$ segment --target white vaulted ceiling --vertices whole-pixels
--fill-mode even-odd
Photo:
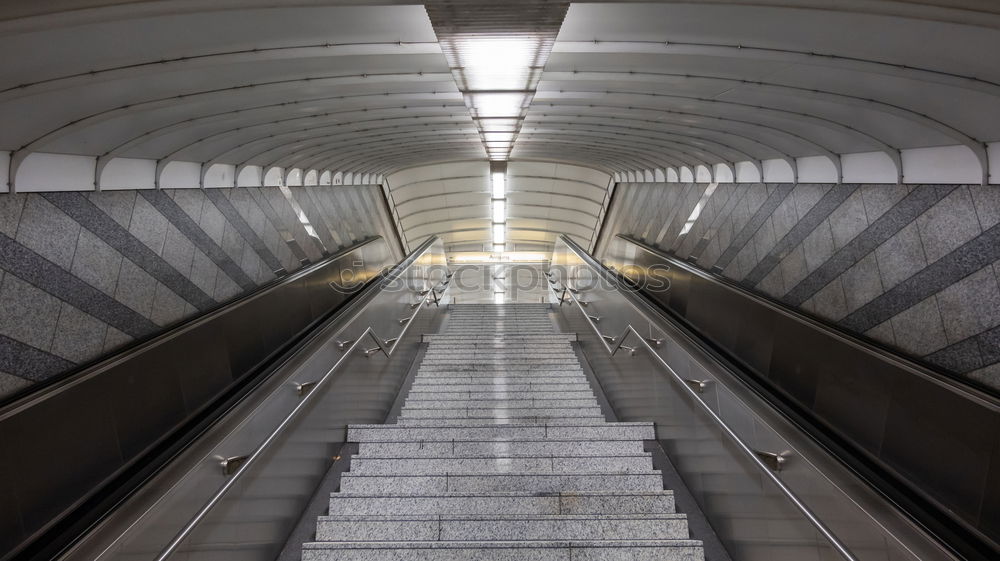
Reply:
[[[507,167],[506,212],[508,250],[529,252],[550,251],[558,234],[565,233],[584,247],[592,247],[603,208],[607,201],[610,174],[589,167],[534,161],[512,161]],[[486,161],[437,164],[410,168],[388,176],[389,195],[407,245],[413,249],[432,234],[443,238],[449,251],[481,252],[490,250],[491,204],[490,168]]]
[[[461,83],[467,69],[453,67],[438,41],[442,29],[466,42],[503,31],[490,25],[515,25],[522,35],[532,27],[512,3],[465,0],[438,2],[434,25],[423,6],[387,1],[298,1],[220,0],[211,4],[174,0],[55,0],[0,4],[0,170],[15,190],[223,186],[298,181],[332,183],[350,173],[353,181],[388,180],[394,213],[410,247],[432,234],[444,236],[452,248],[482,250],[490,241],[489,171],[478,99],[491,94]],[[558,233],[569,233],[585,246],[592,242],[607,204],[609,178],[614,174],[715,180],[916,181],[930,174],[940,181],[981,182],[1000,159],[1000,3],[989,0],[852,1],[804,0],[692,0],[632,3],[573,3],[553,40],[548,20],[544,67],[529,67],[520,99],[508,167],[508,238],[518,249],[545,249]],[[181,169],[193,170],[194,183],[178,184]]]
[[[984,16],[981,27],[857,12],[850,9],[793,9],[770,2],[696,3],[572,4],[548,61],[513,157],[574,157],[621,169],[694,168],[747,162],[759,169],[763,160],[785,160],[794,170],[797,158],[822,157],[839,172],[844,154],[879,153],[902,173],[901,150],[946,145],[963,145],[973,168],[987,163],[987,141],[1000,140],[1000,64],[995,53],[1000,52],[1000,35]],[[912,15],[920,13],[920,7],[909,6]],[[896,2],[898,13],[908,8]]]
[[[445,152],[455,159],[484,157],[477,134],[422,6],[350,6],[223,11],[130,18],[0,37],[0,47],[17,57],[6,56],[0,76],[0,147],[13,151],[13,164],[34,151],[99,156],[103,164],[114,157],[156,160],[163,168],[169,161],[379,172],[432,159]]]

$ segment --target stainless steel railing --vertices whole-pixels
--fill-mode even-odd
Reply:
[[[624,343],[631,335],[641,345],[649,351],[649,355],[662,367],[688,396],[717,426],[726,437],[760,470],[761,474],[772,482],[776,487],[801,514],[829,543],[842,559],[849,561],[859,561],[850,550],[816,514],[777,474],[785,460],[784,454],[756,450],[746,443],[699,395],[706,381],[686,379],[675,371],[656,351],[655,346],[659,346],[660,340],[644,336],[629,323],[619,336],[609,336],[602,333],[595,321],[599,322],[600,318],[587,313],[588,302],[580,299],[578,288],[569,286],[554,277],[554,273],[548,273],[551,288],[555,294],[560,308],[566,301],[578,307],[585,321],[597,336],[609,356],[613,356],[623,349],[634,355],[637,349]],[[563,238],[561,242],[581,260],[587,262],[589,257],[570,240]],[[587,263],[598,275],[604,273],[594,265]],[[635,311],[649,321],[647,316],[640,310],[633,307]]]
[[[225,484],[214,493],[199,510],[170,541],[155,558],[156,561],[164,561],[170,558],[206,516],[240,480],[241,476],[251,469],[257,459],[263,455],[278,438],[297,418],[301,412],[312,405],[312,399],[320,392],[341,366],[355,350],[362,349],[364,356],[368,357],[377,352],[384,354],[387,358],[392,356],[396,348],[424,306],[432,304],[438,305],[438,289],[446,290],[451,278],[450,272],[445,279],[423,293],[420,301],[413,306],[414,312],[409,316],[400,320],[403,325],[402,331],[391,339],[382,339],[370,325],[347,347],[342,357],[319,379],[314,382],[307,382],[312,387],[302,400],[249,455],[239,457],[240,463]],[[377,346],[370,349],[362,346],[369,337]]]
[[[381,422],[391,407],[420,344],[420,331],[433,327],[450,283],[441,240],[432,237],[356,296],[335,317],[315,330],[297,352],[284,358],[271,377],[249,397],[231,409],[168,466],[60,558],[64,561],[109,561],[123,558],[176,559],[203,552],[218,560],[269,561],[277,555],[346,440],[347,424]]]
[[[205,503],[198,511],[164,547],[155,558],[156,561],[164,561],[172,557],[191,534],[205,519],[209,513],[221,503],[226,495],[241,481],[241,477],[252,469],[258,459],[263,456],[280,437],[298,418],[302,412],[308,410],[340,368],[356,350],[360,349],[366,358],[380,352],[387,358],[391,358],[418,315],[426,306],[439,304],[441,295],[448,287],[451,277],[449,272],[445,278],[429,289],[419,292],[420,300],[408,306],[414,312],[398,321],[403,326],[399,333],[389,339],[382,338],[370,324],[352,341],[338,341],[338,345],[345,353],[319,379],[312,382],[300,383],[299,387],[309,385],[306,395],[252,452],[244,456],[237,456],[240,461],[227,480]],[[385,282],[393,282],[403,273],[397,270],[394,275],[390,274]],[[368,348],[363,345],[369,340],[373,341],[376,347]],[[431,246],[433,239],[425,243],[424,251]],[[223,459],[224,469],[228,459]]]

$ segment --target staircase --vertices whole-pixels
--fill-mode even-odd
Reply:
[[[549,316],[547,304],[451,305],[444,333],[433,335],[396,424],[350,426],[348,440],[359,443],[359,451],[330,501],[329,514],[318,520],[316,541],[303,546],[303,561],[495,560],[514,561],[568,560],[694,561],[704,559],[701,542],[688,539],[686,516],[675,513],[672,493],[662,489],[662,481],[642,443],[655,437],[651,423],[607,423],[570,344],[574,336],[557,333]]]

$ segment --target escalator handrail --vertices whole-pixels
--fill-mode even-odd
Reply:
[[[842,558],[848,561],[857,561],[856,557],[835,534],[760,458],[757,454],[699,395],[695,389],[665,361],[655,349],[649,339],[636,330],[631,324],[627,325],[619,337],[610,337],[603,334],[594,322],[572,288],[564,284],[560,292],[555,286],[559,281],[551,278],[551,274],[547,273],[550,277],[550,286],[557,295],[560,308],[567,298],[575,304],[610,356],[614,356],[623,346],[627,337],[632,333],[665,370],[670,374],[677,384],[713,421],[721,430],[764,475],[773,482],[780,491],[815,529],[826,539]],[[603,267],[566,236],[561,235],[559,240],[565,243],[567,248],[591,268],[599,272]],[[635,312],[651,323],[656,323],[626,297],[625,299]]]
[[[447,290],[452,275],[450,271],[442,282],[423,293],[412,314],[406,318],[400,333],[393,339],[382,339],[370,325],[346,348],[341,356],[315,383],[303,398],[250,454],[205,503],[189,521],[184,525],[164,547],[154,561],[164,561],[169,558],[234,485],[279,437],[284,430],[297,419],[298,415],[308,407],[339,368],[357,348],[370,338],[375,341],[376,347],[370,351],[377,350],[387,357],[391,357],[416,317],[424,307],[438,303],[438,295]],[[381,283],[382,288],[397,279],[412,266],[416,259],[425,254],[438,239],[433,235],[390,272]],[[365,356],[370,356],[369,349],[365,349]]]
[[[373,244],[383,238],[379,236],[374,236],[351,246],[343,248],[317,262],[275,279],[247,293],[225,302],[203,313],[184,320],[165,330],[156,332],[144,339],[140,339],[109,356],[101,357],[97,362],[89,363],[30,386],[25,392],[19,392],[0,399],[0,421],[77,385],[102,374],[109,364],[122,362],[142,353],[166,340],[206,323],[217,317],[260,297],[277,288],[297,281],[349,253]]]
[[[876,341],[865,340],[835,324],[803,314],[800,310],[790,309],[785,303],[751,291],[727,278],[697,268],[629,236],[618,234],[617,237],[659,258],[669,260],[671,264],[689,273],[709,280],[727,289],[777,312],[782,315],[806,324],[854,347],[876,356],[883,361],[890,362],[904,370],[909,374],[919,377],[963,398],[977,403],[994,411],[1000,410],[1000,398],[994,388],[975,385],[968,379],[941,369],[932,364],[922,363],[886,348]]]

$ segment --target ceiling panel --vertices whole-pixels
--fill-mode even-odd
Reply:
[[[83,155],[104,164],[116,157],[197,163],[265,166],[387,176],[390,202],[408,244],[436,231],[461,248],[490,244],[490,173],[486,135],[485,122],[514,144],[506,168],[510,243],[551,242],[554,232],[570,232],[587,241],[598,227],[612,173],[665,168],[821,156],[838,163],[843,154],[878,151],[899,162],[901,149],[960,144],[983,159],[987,142],[1000,141],[999,9],[951,10],[958,0],[831,2],[827,0],[781,0],[785,7],[742,2],[578,3],[570,6],[559,28],[565,3],[532,4],[521,14],[508,3],[430,2],[438,33],[423,6],[361,1],[352,6],[273,5],[255,0],[222,0],[209,6],[183,1],[64,0],[0,5],[0,48],[8,54],[0,68],[0,150],[11,152],[14,186],[19,162],[34,152]],[[538,55],[517,77],[525,83],[516,91],[484,91],[473,66],[457,68],[476,40],[510,29],[534,37]],[[490,96],[513,96],[523,101],[509,122],[483,120]],[[18,14],[38,13],[40,17],[18,20]],[[482,76],[497,78],[491,67]]]

